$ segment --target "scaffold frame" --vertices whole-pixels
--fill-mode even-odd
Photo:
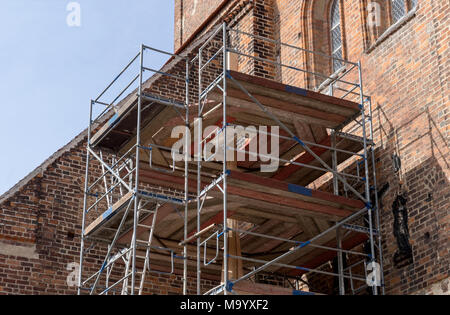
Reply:
[[[150,266],[153,232],[156,222],[157,210],[166,203],[174,203],[184,208],[183,251],[183,257],[177,257],[171,248],[157,248],[170,252],[172,273],[174,268],[174,259],[183,259],[183,294],[188,294],[188,243],[196,242],[196,294],[236,294],[236,287],[272,266],[296,270],[308,274],[321,274],[337,278],[339,283],[339,294],[344,295],[350,289],[352,293],[358,293],[368,286],[367,265],[379,266],[379,279],[376,273],[371,289],[372,295],[384,294],[383,263],[375,162],[371,97],[364,94],[361,62],[356,63],[235,29],[224,23],[217,27],[198,49],[194,58],[177,55],[143,45],[140,51],[132,60],[96,99],[91,101],[88,136],[78,292],[107,294],[120,291],[115,288],[122,286],[120,294],[142,294],[146,272],[152,272]],[[309,168],[331,175],[334,195],[339,195],[339,186],[363,202],[365,206],[305,242],[235,228],[228,226],[228,179],[230,175],[227,157],[230,151],[237,155],[240,149],[228,146],[227,130],[234,125],[228,121],[228,86],[230,82],[236,87],[270,120],[288,135],[278,137],[297,143],[321,165],[315,166],[278,157],[278,162]],[[306,76],[321,77],[327,83],[329,96],[335,97],[337,89],[342,93],[338,98],[354,97],[359,105],[360,113],[331,130],[331,145],[318,144],[302,139],[265,106],[235,78],[230,70],[228,58],[230,54],[298,72]],[[144,101],[171,106],[184,113],[178,112],[185,122],[186,132],[193,124],[189,109],[196,105],[196,123],[201,131],[206,100],[213,91],[220,91],[222,99],[214,109],[221,112],[222,120],[214,135],[222,139],[221,173],[205,185],[202,181],[202,165],[206,162],[196,156],[202,153],[205,139],[201,132],[195,142],[196,170],[189,167],[193,152],[185,151],[183,172],[184,182],[184,197],[176,199],[171,195],[157,194],[140,190],[140,157],[142,150],[150,153],[150,168],[163,173],[169,170],[152,167],[152,150],[157,149],[171,150],[171,148],[141,143],[142,113]],[[104,159],[102,152],[96,153],[96,148],[99,138],[92,142],[93,130],[106,123],[112,130],[119,113],[116,103],[129,88],[137,82],[139,87],[132,93],[136,98],[136,131],[135,142],[127,152],[110,163]],[[231,44],[231,37],[237,34],[299,51],[307,55],[318,55],[332,61],[337,60],[350,68],[342,74],[331,76],[242,52]],[[112,240],[106,240],[108,247],[103,263],[98,271],[89,277],[83,278],[84,257],[86,249],[86,223],[89,212],[106,202],[109,213],[116,211],[115,205],[126,197],[120,209],[122,218]],[[185,75],[179,75],[177,79],[185,81],[186,92],[182,102],[144,94],[143,72],[147,71],[164,76],[175,75],[145,66],[144,54],[146,50],[170,56],[185,63]],[[284,242],[293,246],[270,261],[229,254],[228,237],[231,232]],[[338,272],[324,271],[320,269],[283,263],[283,259],[310,247],[336,252]],[[223,218],[222,223],[202,228],[202,209],[209,192],[217,188],[222,194],[222,208]],[[139,244],[137,230],[140,224],[142,211],[153,215],[153,225],[144,227],[149,229],[149,238],[143,245],[146,253],[140,284],[136,287],[138,250]],[[124,72],[138,60],[140,71],[112,102],[102,102],[102,98]],[[202,269],[222,257],[222,279],[217,286],[206,292],[202,292]],[[355,231],[368,234],[368,252],[361,252],[343,249],[342,242],[344,231]],[[363,160],[358,162],[357,176],[338,169],[337,153],[345,153]],[[229,279],[229,259],[251,262],[255,264],[255,268],[236,279]],[[114,252],[117,238],[123,233],[122,227],[130,213],[132,214],[132,237],[129,246]],[[362,153],[337,148],[337,136],[356,139],[362,143]],[[188,229],[188,217],[189,205],[196,202],[196,232],[190,235]],[[111,284],[109,279],[117,260],[123,260],[123,277]],[[312,150],[314,145],[330,151],[332,155],[331,166]],[[317,240],[331,233],[335,233],[336,247],[317,244]],[[101,164],[101,175],[92,180],[90,169],[91,159]],[[212,65],[220,68],[220,75],[207,79],[203,74]],[[206,253],[207,242],[215,242],[216,255],[208,260]],[[344,266],[344,255],[355,255],[363,259],[348,266]],[[196,192],[194,198],[190,192],[189,173],[196,174]],[[93,108],[96,104],[106,107],[97,118],[93,118]],[[213,44],[219,47],[204,60],[204,51]],[[365,275],[354,274],[352,268],[364,264]],[[92,193],[92,188],[101,184],[105,190],[102,195]],[[190,88],[196,89],[197,97],[195,104],[191,103]],[[351,73],[356,77],[356,83],[343,78]],[[98,286],[101,275],[105,275],[105,287]],[[191,75],[197,75],[198,85],[193,86]],[[186,137],[185,148],[191,147],[191,142]],[[355,288],[354,281],[363,282],[361,286]],[[171,171],[176,169],[174,157]],[[350,280],[350,288],[346,288],[346,280]],[[301,294],[306,292],[295,290],[293,294]],[[356,187],[350,183],[350,178],[357,183]],[[363,192],[357,190],[363,182]],[[116,190],[120,190],[120,199],[116,195]],[[271,131],[262,134],[273,136]],[[88,199],[94,197],[95,201],[90,203]],[[103,241],[92,237],[93,241]],[[356,222],[363,222],[364,226]]]

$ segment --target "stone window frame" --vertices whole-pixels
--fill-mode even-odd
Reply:
[[[347,46],[345,28],[345,6],[344,0],[329,0],[328,2],[327,9],[328,15],[327,19],[328,39],[329,56],[334,57],[333,45],[332,36],[332,12],[333,4],[337,1],[339,4],[339,18],[340,20],[339,25],[341,29],[340,34],[341,32],[341,55],[340,59],[347,60]],[[325,80],[315,87],[316,91],[327,94],[332,95],[331,83],[346,71],[346,67],[344,63],[340,62],[340,66],[336,68],[334,64],[334,59],[330,59],[329,78]]]
[[[319,0],[324,2],[323,10],[318,19],[323,20],[324,24],[320,34],[315,28],[314,23],[318,0],[304,0],[301,7],[302,17],[302,45],[310,50],[323,53],[323,56],[305,53],[305,65],[309,71],[328,75],[331,77],[336,76],[345,71],[345,67],[342,67],[336,71],[333,71],[332,59],[324,56],[332,56],[331,48],[330,21],[331,4],[333,3],[333,0]],[[348,59],[347,52],[346,29],[346,16],[344,10],[345,0],[338,0],[340,4],[341,35],[342,39],[342,59]],[[318,91],[322,91],[327,87],[329,79],[324,81],[316,78],[316,76],[305,73],[304,80],[309,89]],[[322,38],[319,45],[317,42],[318,37]],[[322,51],[320,47],[325,47]]]
[[[419,7],[419,0],[404,0],[405,10],[405,14],[394,23],[392,16],[392,9],[391,5],[393,0],[389,0],[387,3],[387,7],[386,9],[388,13],[384,18],[387,19],[387,23],[389,26],[385,29],[383,33],[379,35],[374,43],[369,43],[367,39],[365,42],[365,53],[368,54],[371,52],[389,37],[415,16]],[[361,1],[363,17],[364,33],[366,39],[370,38],[369,34],[370,32],[368,24],[368,13],[367,8],[369,3],[373,1],[370,0],[363,0]]]

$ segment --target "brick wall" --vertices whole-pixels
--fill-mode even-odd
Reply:
[[[79,263],[81,227],[86,156],[86,139],[84,138],[45,168],[21,189],[12,196],[1,203],[0,212],[0,294],[76,294],[76,287],[68,285],[67,280],[73,280],[74,264]],[[150,275],[146,276],[145,294],[182,294],[182,275]],[[107,249],[98,245],[88,251],[85,261],[84,272],[84,277],[98,270]],[[190,279],[189,293],[196,294],[195,279]],[[211,288],[213,282],[204,279],[202,283],[204,290]],[[122,275],[117,274],[113,276],[111,281],[118,280]],[[99,167],[95,162],[92,168]],[[96,173],[93,168],[92,175]]]
[[[175,31],[174,46],[176,50],[190,37],[205,20],[209,16],[213,13],[213,12],[224,0],[175,0]]]
[[[449,16],[449,4],[444,2],[420,1],[416,15],[369,52],[365,54],[361,39],[359,14],[361,9],[361,1],[346,1],[345,12],[349,12],[345,29],[348,44],[348,55],[350,59],[362,61],[365,86],[365,92],[373,97],[375,132],[378,182],[382,184],[389,182],[391,187],[383,201],[385,206],[381,213],[383,237],[385,271],[387,291],[394,294],[408,294],[428,287],[432,284],[448,277],[449,267],[449,215],[448,210],[449,200],[449,132],[448,109],[449,94],[448,85],[448,58],[449,48],[448,44],[449,32],[446,26]],[[406,193],[409,216],[410,238],[413,251],[413,263],[404,267],[396,267],[393,261],[397,247],[393,232],[392,204],[398,193]],[[397,154],[403,163],[398,174],[393,173],[392,162],[392,154]]]
[[[68,294],[75,293],[75,289],[67,286],[66,279],[73,270],[67,270],[69,264],[78,262],[80,241],[81,220],[83,196],[83,186],[85,162],[85,156],[81,143],[66,152],[36,176],[25,186],[1,204],[0,213],[0,294],[8,293],[23,294]]]
[[[380,26],[368,26],[368,1],[364,0],[341,1],[341,20],[344,59],[362,62],[365,94],[371,95],[373,104],[378,182],[380,186],[388,181],[390,188],[383,200],[384,207],[381,211],[386,285],[387,294],[410,294],[447,280],[449,269],[449,176],[449,133],[448,110],[449,98],[448,79],[449,31],[447,26],[450,12],[448,1],[418,1],[417,11],[408,13],[404,20],[393,27],[386,1],[380,1]],[[307,1],[256,1],[255,5],[259,10],[255,15],[254,26],[246,29],[291,44],[330,55],[329,12],[331,1],[325,0]],[[393,202],[400,193],[406,196],[409,217],[410,241],[413,252],[413,262],[403,266],[394,264],[395,253],[398,249],[393,229]],[[270,47],[275,53],[274,59],[288,65],[302,67],[314,72],[330,75],[330,61],[324,57],[304,53],[285,47]],[[289,69],[276,67],[273,71],[276,79],[285,83],[311,88],[315,88],[325,79],[299,73]],[[395,173],[392,165],[392,154],[397,154],[401,161],[401,169]],[[408,10],[412,9],[412,1],[408,1]],[[355,167],[349,164],[349,172]],[[254,73],[268,77],[265,73]],[[355,75],[347,76],[355,80]]]

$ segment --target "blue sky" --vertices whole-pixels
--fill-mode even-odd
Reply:
[[[81,27],[68,27],[66,20],[70,12],[65,9],[71,1],[61,0],[0,0],[0,121],[0,139],[1,143],[0,166],[0,194],[5,192],[57,150],[67,143],[87,126],[88,122],[89,101],[100,93],[138,51],[141,43],[169,51],[173,51],[174,0],[135,0],[131,1],[113,0],[78,0],[81,10]],[[160,56],[149,56],[147,65],[158,67],[167,59]]]

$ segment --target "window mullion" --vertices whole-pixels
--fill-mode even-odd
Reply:
[[[388,18],[388,25],[392,25],[393,23],[393,19],[394,19],[392,15],[392,7],[393,3],[392,5],[392,0],[387,0],[387,6],[386,11],[387,9],[386,15]]]
[[[338,47],[333,50],[332,53],[335,53],[342,49],[342,42]]]
[[[404,0],[405,12],[405,16],[406,14],[406,13],[410,11],[412,9],[411,5],[411,1],[409,0]]]

